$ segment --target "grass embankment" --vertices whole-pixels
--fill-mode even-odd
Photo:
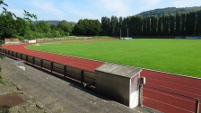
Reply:
[[[68,42],[47,44],[41,44],[39,46],[32,45],[27,47],[30,49],[39,50],[44,51],[67,55],[75,56],[80,57],[114,63],[134,66],[151,69],[161,71],[173,73],[182,74],[190,76],[199,77],[201,78],[201,57],[200,59],[201,54],[200,49],[201,51],[201,40],[187,40],[165,39],[136,39],[132,40],[120,40],[91,42],[87,42],[83,41],[78,43],[76,42],[72,43]]]

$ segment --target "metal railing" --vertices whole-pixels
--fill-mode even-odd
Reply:
[[[95,77],[92,76],[90,72],[80,69],[72,67],[59,63],[44,59],[33,56],[28,55],[17,52],[16,52],[2,48],[0,48],[0,53],[11,58],[13,58],[24,62],[31,65],[36,66],[51,72],[52,73],[58,74],[71,79],[84,85],[84,87],[94,88],[95,84]],[[70,68],[76,70],[78,70],[78,72],[76,72],[68,70]],[[61,66],[58,66],[59,65]]]

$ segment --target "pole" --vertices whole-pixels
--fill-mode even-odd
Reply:
[[[120,40],[121,38],[121,28],[120,30]]]
[[[143,107],[143,85],[141,83],[139,86],[139,106],[142,107]]]
[[[196,109],[195,113],[199,113],[199,106],[200,102],[198,98],[196,101]]]
[[[127,39],[129,36],[129,29],[127,27]]]
[[[139,89],[139,106],[142,107],[143,107],[143,86],[146,82],[146,78],[144,77],[142,78],[140,78]]]

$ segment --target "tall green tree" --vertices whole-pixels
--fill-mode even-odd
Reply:
[[[169,33],[170,31],[170,36],[175,36],[175,15],[173,14],[172,13],[169,17],[170,23],[169,21],[170,25],[170,30]]]
[[[121,35],[122,33],[122,37],[126,37],[127,36],[128,22],[128,18],[123,18],[122,27],[121,31],[122,31]]]
[[[101,20],[102,36],[103,35],[109,35],[109,30],[110,22],[110,18],[106,17],[102,17]]]
[[[143,26],[143,17],[139,15],[135,15],[137,16],[132,16],[130,17],[129,26],[129,31],[131,36],[140,36],[142,34]]]
[[[119,32],[118,25],[118,18],[116,16],[112,16],[111,19],[110,26],[111,36],[118,36],[118,30]]]
[[[169,36],[170,24],[169,19],[170,21],[169,16],[170,15],[166,14],[163,16],[163,35],[165,36]]]
[[[186,35],[186,13],[182,13],[181,17],[182,21],[181,19],[182,26],[181,24],[181,31],[182,33],[180,34],[185,35]]]
[[[147,34],[150,35],[151,35],[151,30],[152,32],[151,25],[151,17],[147,17],[146,22],[147,20]]]
[[[129,19],[128,29],[129,27],[128,31],[129,29],[129,36],[131,36],[131,37],[135,35],[136,33],[137,26],[136,21],[136,17],[134,16],[130,16]]]
[[[149,35],[148,34],[147,21],[147,19],[149,17],[144,17],[143,22],[143,35],[145,36]]]
[[[196,30],[196,34],[201,36],[201,10],[197,12],[197,17]]]
[[[129,36],[166,36],[185,35],[199,35],[201,30],[200,25],[201,22],[200,17],[200,11],[193,12],[187,13],[182,13],[176,12],[175,14],[170,12],[160,16],[147,16],[143,17],[138,15],[126,17],[124,18],[120,17],[119,20],[114,16],[112,16],[110,21],[108,21],[107,17],[103,17],[101,21],[102,23],[103,34],[105,35],[106,34],[110,36],[115,36],[119,35],[119,32],[121,28],[121,33],[122,37],[126,37],[128,32]]]
[[[119,17],[118,29],[118,33],[120,36],[120,31],[122,36],[122,32],[123,22],[123,17]]]
[[[162,28],[162,23],[163,19],[162,16],[160,16],[158,22],[158,36],[161,36],[162,34],[162,30],[163,26]]]
[[[181,35],[181,19],[182,21],[181,17],[181,13],[179,11],[176,15],[176,33],[174,33],[178,36]]]
[[[139,36],[141,36],[143,32],[143,17],[139,15],[138,15],[136,19],[137,19],[137,31],[136,35]]]
[[[195,23],[196,25],[196,13],[194,12],[189,12],[191,13],[187,13],[186,18],[186,31],[187,35],[194,35],[195,34],[195,30],[196,26]]]
[[[158,17],[156,16],[152,16],[151,19],[151,34],[152,36],[156,36],[157,34],[158,21]]]

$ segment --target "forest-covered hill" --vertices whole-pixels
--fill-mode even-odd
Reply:
[[[154,16],[152,15],[156,16],[154,15],[160,16],[166,14],[175,14],[179,12],[183,13],[188,12],[196,11],[201,10],[201,6],[197,6],[193,7],[187,7],[181,8],[171,7],[159,9],[156,9],[148,11],[143,12],[137,15],[148,16]]]
[[[56,20],[45,20],[45,22],[49,24],[57,25],[62,21]],[[75,25],[77,23],[73,22],[67,22],[70,24]],[[34,22],[35,24],[40,22],[41,20],[37,21]]]

